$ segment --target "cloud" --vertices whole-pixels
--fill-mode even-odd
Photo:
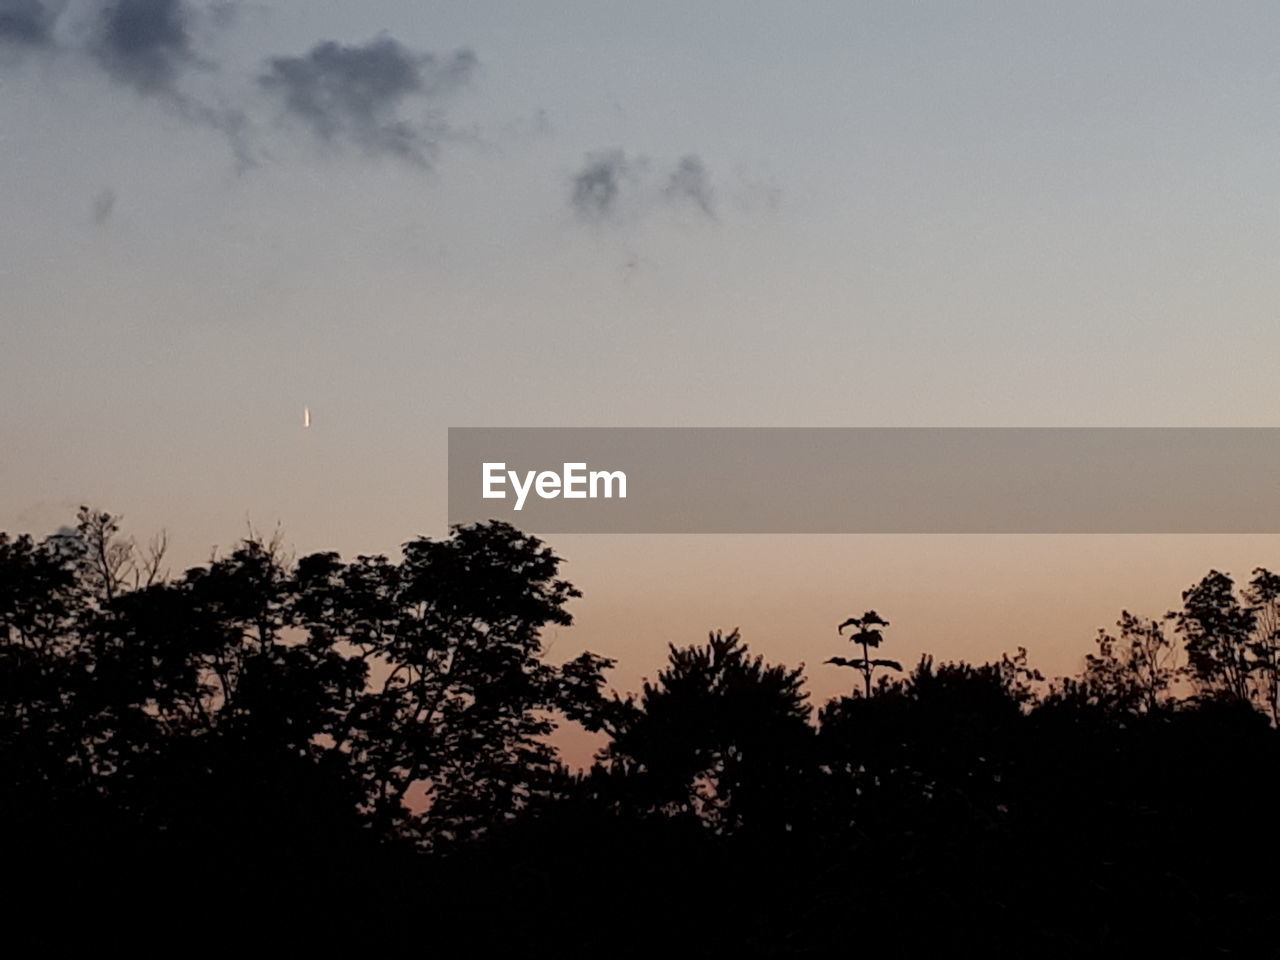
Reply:
[[[93,222],[100,225],[106,223],[112,215],[116,201],[116,192],[108,187],[99,192],[93,201],[91,211]]]
[[[412,97],[436,98],[467,82],[477,67],[476,57],[470,50],[461,50],[440,58],[429,53],[415,53],[385,35],[362,45],[346,45],[331,41],[319,43],[304,55],[273,57],[259,80],[261,86],[279,97],[286,115],[302,123],[318,140],[328,143],[346,140],[370,154],[385,154],[424,164],[430,161],[444,128],[439,119],[413,122],[401,118],[399,110]]]
[[[145,96],[156,96],[187,122],[213,127],[226,136],[242,167],[252,164],[246,133],[247,121],[241,109],[223,106],[213,107],[179,90],[179,80],[190,67],[211,65],[196,56],[192,40],[193,28],[202,17],[210,17],[215,24],[226,19],[233,0],[218,0],[213,6],[196,8],[182,0],[90,0],[78,5],[42,0],[0,0],[0,40],[40,50],[49,57],[70,54],[86,59],[118,84]],[[72,21],[69,29],[63,29],[60,19]]]
[[[570,203],[583,219],[600,221],[611,216],[617,207],[622,181],[630,172],[632,164],[621,149],[587,154],[583,166],[573,179]]]
[[[56,14],[40,0],[0,0],[0,41],[28,47],[43,47],[52,45],[52,29]]]
[[[682,158],[674,172],[670,175],[664,193],[671,200],[692,202],[707,216],[714,218],[714,196],[707,171],[703,162],[696,154],[688,154]]]
[[[190,31],[192,13],[182,0],[115,0],[103,7],[90,49],[98,63],[111,78],[144,94],[158,93],[173,94],[178,76],[196,60],[192,50]]]
[[[197,56],[193,44],[193,30],[202,16],[210,16],[215,24],[229,22],[234,5],[224,2],[198,10],[183,0],[112,0],[100,5],[87,42],[87,51],[108,77],[144,96],[159,97],[185,121],[212,128],[225,136],[241,170],[255,165],[247,118],[242,108],[224,105],[213,106],[182,91],[179,84],[183,74],[193,67],[209,67],[213,65]]]
[[[228,18],[224,10],[233,0],[219,0],[211,7],[195,9],[185,0],[91,0],[69,5],[67,0],[0,0],[0,40],[54,52],[70,52],[90,58],[114,80],[144,93],[172,92],[177,78],[185,68],[198,62],[192,48],[192,29],[198,18],[207,16],[216,23]],[[72,22],[69,30],[60,29],[59,20]]]
[[[209,0],[203,4],[175,0],[0,0],[0,46],[39,50],[47,57],[70,55],[89,63],[118,85],[162,104],[188,122],[216,129],[226,137],[242,170],[257,165],[263,131],[252,119],[258,105],[239,94],[213,99],[192,93],[184,81],[192,70],[214,71],[219,67],[198,42],[208,25],[219,31],[234,25],[243,6],[236,0]],[[302,55],[270,57],[256,74],[257,85],[271,96],[287,116],[323,143],[350,142],[369,154],[393,155],[422,166],[431,162],[441,138],[455,134],[432,102],[469,81],[478,67],[474,53],[466,49],[439,56],[409,49],[384,35],[361,45],[320,41]],[[414,117],[406,114],[415,100],[425,107]]]
[[[691,153],[682,157],[669,174],[656,183],[650,175],[651,165],[644,157],[628,156],[624,151],[615,149],[587,154],[581,167],[572,179],[570,204],[582,220],[600,222],[620,216],[625,209],[631,215],[641,215],[664,202],[692,204],[709,218],[715,219],[715,198],[707,168],[699,156]]]

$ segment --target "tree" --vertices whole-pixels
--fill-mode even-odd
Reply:
[[[901,672],[903,668],[899,662],[887,659],[871,659],[870,649],[879,647],[883,639],[880,627],[886,627],[890,625],[873,610],[865,612],[861,618],[849,618],[838,626],[838,634],[843,635],[843,630],[847,627],[856,628],[857,632],[850,635],[850,641],[862,645],[863,657],[852,660],[840,657],[829,658],[826,663],[855,668],[863,674],[866,697],[871,697],[873,672],[879,667]]]
[[[242,803],[245,816],[264,823],[295,800],[298,782],[343,803],[379,835],[434,839],[467,835],[513,814],[559,775],[554,750],[546,741],[557,712],[596,726],[601,722],[603,672],[612,662],[585,653],[560,667],[543,662],[541,629],[572,622],[564,605],[579,592],[556,575],[560,559],[539,541],[499,522],[455,528],[448,539],[409,541],[400,563],[369,556],[344,565],[335,554],[316,554],[295,563],[271,540],[253,533],[229,554],[170,579],[118,535],[117,517],[82,509],[79,528],[44,540],[0,538],[0,748],[11,780],[40,784],[42,792],[103,797],[159,827],[218,816]]]
[[[928,654],[903,678],[882,678],[874,697],[856,695],[831,699],[819,713],[819,739],[828,792],[839,799],[833,806],[834,815],[846,820],[899,823],[916,815],[934,817],[954,804],[968,811],[981,798],[987,811],[993,811],[1004,792],[999,783],[1009,770],[1012,732],[1020,725],[1028,698],[1026,681],[1039,675],[1026,665],[1025,652],[977,667],[963,662],[936,664]]]
[[[548,624],[567,626],[573,621],[564,606],[580,592],[556,576],[560,559],[540,541],[502,522],[456,527],[448,540],[417,539],[404,545],[404,560],[396,565],[381,557],[362,557],[347,566],[330,553],[305,558],[299,563],[297,617],[309,645],[359,659],[372,682],[328,729],[328,749],[354,768],[363,786],[362,808],[379,831],[449,839],[465,836],[515,813],[548,788],[557,773],[554,751],[546,742],[556,711],[589,724],[598,722],[603,671],[613,662],[587,653],[558,668],[542,661],[541,630]],[[422,793],[416,809],[407,806],[413,789]]]
[[[1255,611],[1254,633],[1249,645],[1253,658],[1257,699],[1274,724],[1280,727],[1280,576],[1264,568],[1254,568],[1249,585],[1245,588],[1245,598]]]
[[[1169,696],[1171,688],[1181,672],[1178,662],[1178,649],[1166,634],[1161,623],[1123,611],[1117,624],[1119,636],[1100,629],[1096,640],[1098,652],[1086,655],[1084,672],[1080,680],[1085,695],[1106,708],[1126,712],[1148,712],[1156,710]]]
[[[77,628],[84,615],[84,600],[77,581],[76,556],[51,539],[38,543],[26,534],[15,537],[0,532],[0,763],[5,771],[3,790],[5,813],[12,813],[19,803],[35,809],[64,784],[79,780],[86,756],[76,727],[64,722],[75,704],[74,692],[85,671],[87,650]]]
[[[738,631],[710,633],[706,646],[669,647],[668,662],[654,683],[646,682],[640,695],[619,702],[600,774],[606,771],[622,782],[645,810],[697,817],[717,831],[730,832],[746,829],[779,829],[788,822],[787,806],[799,799],[796,782],[804,766],[813,732],[808,722],[810,712],[803,686],[803,669],[766,664],[762,656],[752,656]]]
[[[82,505],[77,512],[77,523],[73,529],[60,532],[50,539],[77,559],[81,584],[92,597],[107,604],[124,590],[147,587],[166,578],[163,562],[167,549],[167,537],[162,530],[141,549],[135,539],[120,536],[120,517]]]
[[[1233,579],[1227,574],[1212,569],[1201,581],[1182,593],[1183,609],[1169,614],[1177,632],[1184,637],[1191,674],[1202,696],[1219,698],[1244,703],[1251,702],[1252,675],[1257,666],[1253,653],[1258,608],[1236,596]]]

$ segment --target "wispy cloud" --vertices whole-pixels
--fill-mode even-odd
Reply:
[[[701,158],[695,154],[688,154],[680,160],[675,170],[670,174],[664,193],[668,198],[678,202],[690,202],[709,217],[715,217],[714,196],[707,170]]]
[[[617,208],[623,179],[632,168],[633,164],[620,149],[588,154],[582,167],[573,179],[570,202],[579,215],[585,219],[599,221],[611,216]]]
[[[183,81],[192,70],[217,70],[220,63],[203,48],[198,54],[194,37],[202,24],[221,30],[235,24],[238,7],[230,0],[195,6],[187,0],[91,0],[71,6],[46,0],[0,0],[0,43],[45,53],[79,56],[117,84],[163,104],[188,121],[215,128],[226,136],[242,166],[252,165],[263,130],[251,118],[262,106],[241,92],[213,103],[192,93]],[[287,116],[324,144],[349,142],[368,154],[392,155],[424,166],[431,162],[440,139],[452,132],[439,111],[439,98],[470,80],[478,61],[469,49],[442,55],[412,50],[386,35],[363,44],[345,44],[331,40],[320,42],[301,55],[268,57],[256,80]],[[59,18],[70,20],[69,29],[61,29]]]
[[[709,218],[715,219],[715,199],[708,170],[698,154],[686,154],[666,176],[654,182],[654,165],[646,158],[628,155],[621,149],[588,153],[579,169],[572,177],[569,203],[581,219],[593,222],[602,222],[622,215],[624,207],[632,214],[641,214],[664,202],[687,204]]]
[[[443,141],[461,137],[444,111],[449,95],[473,80],[480,64],[471,49],[437,53],[415,49],[386,34],[359,44],[325,38],[299,53],[267,56],[249,76],[226,76],[217,49],[209,49],[210,40],[239,22],[237,0],[0,0],[0,44],[87,66],[120,88],[160,105],[186,121],[218,130],[230,145],[243,170],[271,153],[272,124],[266,121],[270,109],[314,143],[326,147],[351,147],[366,155],[391,157],[421,167],[431,167]],[[614,148],[586,153],[568,185],[568,203],[584,222],[632,221],[664,206],[682,207],[715,220],[717,199],[709,170],[699,154],[689,152],[673,163],[658,164],[641,155]],[[115,197],[106,190],[93,205],[93,220],[102,224],[111,218]],[[551,130],[545,111],[539,111],[524,132],[545,135]],[[196,72],[216,81],[217,95],[194,80]]]
[[[103,225],[111,218],[116,202],[116,192],[108,186],[100,191],[94,198],[91,208],[91,213],[94,224]]]
[[[433,158],[438,140],[447,128],[438,116],[409,119],[401,114],[406,103],[418,97],[426,103],[449,92],[468,81],[478,65],[474,53],[465,49],[442,57],[412,51],[385,35],[361,45],[346,45],[331,41],[319,43],[304,55],[272,57],[259,81],[263,88],[277,97],[286,115],[302,124],[315,138],[324,143],[348,142],[371,154],[385,154],[426,165]]]
[[[229,22],[226,11],[235,8],[226,0],[201,8],[182,0],[91,0],[82,4],[54,3],[47,0],[0,0],[0,44],[21,47],[51,57],[71,57],[94,66],[118,85],[160,103],[186,121],[213,128],[225,135],[242,167],[252,163],[246,132],[249,123],[243,107],[212,105],[182,90],[182,79],[192,68],[214,68],[217,64],[196,54],[192,31],[202,18],[215,25]]]

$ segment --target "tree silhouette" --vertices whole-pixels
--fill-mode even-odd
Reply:
[[[226,942],[253,938],[299,951],[372,950],[614,955],[824,956],[857,948],[899,956],[981,948],[985,956],[1272,955],[1279,846],[1264,805],[1280,788],[1280,732],[1275,727],[1280,580],[1260,567],[1242,589],[1216,570],[1191,589],[1169,624],[1123,613],[1115,631],[1100,633],[1081,674],[1045,687],[1025,648],[987,664],[937,662],[926,653],[909,673],[875,656],[887,623],[873,611],[841,624],[863,656],[829,661],[858,669],[864,683],[810,716],[803,669],[769,663],[735,632],[710,634],[705,645],[670,646],[662,670],[635,695],[604,694],[610,661],[587,652],[558,665],[544,657],[543,630],[569,624],[574,588],[559,577],[559,558],[542,542],[500,522],[455,528],[447,538],[409,540],[398,559],[317,553],[297,560],[253,531],[229,553],[170,577],[160,547],[140,549],[108,512],[82,510],[76,527],[42,540],[0,533],[0,850],[13,879],[6,935],[17,953],[65,953],[118,945],[159,953],[207,926]],[[549,735],[558,718],[572,719],[605,740],[590,771],[565,770]]]
[[[606,770],[629,779],[629,787],[648,809],[697,817],[719,832],[786,827],[787,796],[804,761],[812,731],[808,723],[810,711],[803,688],[803,669],[766,664],[762,656],[752,656],[738,631],[710,633],[706,646],[669,647],[668,662],[654,683],[646,682],[639,697],[619,701],[610,743],[602,755]]]
[[[553,728],[552,711],[588,721],[600,704],[601,671],[612,662],[586,653],[560,668],[542,662],[541,629],[550,624],[568,626],[573,620],[563,607],[579,591],[556,577],[559,560],[543,543],[502,523],[458,527],[446,541],[417,540],[406,543],[401,564],[364,556],[345,566],[332,553],[303,558],[298,567],[297,621],[312,648],[339,652],[373,680],[324,731],[331,741],[323,748],[354,769],[365,791],[361,806],[378,830],[457,839],[515,812],[547,788],[555,773],[554,753],[544,739]],[[422,791],[419,810],[405,806],[415,785]]]
[[[1178,633],[1184,637],[1190,670],[1202,696],[1221,698],[1243,703],[1250,701],[1252,674],[1258,665],[1252,655],[1258,614],[1256,608],[1236,595],[1233,580],[1229,575],[1214,570],[1182,594],[1183,608],[1171,615]]]
[[[1172,687],[1183,671],[1178,663],[1178,650],[1160,622],[1139,617],[1124,610],[1117,624],[1118,636],[1099,629],[1096,653],[1086,655],[1084,672],[1079,682],[1081,694],[1111,710],[1126,712],[1150,712],[1156,710],[1171,694]]]
[[[1254,631],[1249,646],[1253,658],[1255,690],[1259,703],[1269,715],[1273,724],[1280,724],[1280,577],[1265,568],[1254,568],[1251,579],[1245,591],[1245,595],[1254,612]]]
[[[324,778],[376,832],[429,839],[461,836],[509,815],[545,786],[556,765],[546,738],[556,712],[587,719],[599,702],[605,659],[586,654],[559,668],[542,661],[541,628],[572,621],[564,606],[578,591],[555,576],[559,561],[542,543],[500,523],[458,528],[448,540],[406,543],[402,563],[364,556],[348,566],[329,553],[289,563],[275,543],[249,538],[230,554],[171,581],[126,577],[131,553],[116,541],[112,517],[83,511],[81,530],[36,544],[28,537],[0,539],[0,658],[6,680],[0,744],[9,771],[46,789],[124,797],[162,788],[152,779],[178,754],[226,781],[225,763],[253,755],[259,770],[302,763]],[[414,784],[422,786],[416,808],[406,806]],[[146,816],[166,816],[163,807],[150,804]]]

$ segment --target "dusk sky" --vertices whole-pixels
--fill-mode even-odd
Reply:
[[[1276,426],[1280,236],[1280,7],[1266,3],[630,3],[236,2],[0,0],[0,520],[0,530],[51,533],[86,502],[124,515],[130,533],[168,528],[175,570],[234,544],[247,524],[281,529],[294,551],[393,552],[410,536],[445,534],[445,429],[460,426]],[[621,658],[620,687],[656,670],[667,645],[736,626],[769,658],[808,663],[820,697],[848,687],[853,677],[818,663],[845,650],[834,624],[873,606],[892,621],[886,655],[990,658],[1024,644],[1045,672],[1069,672],[1122,607],[1155,616],[1212,566],[1244,576],[1256,565],[1280,565],[1278,537],[550,536],[585,598],[572,606],[578,625],[555,636],[552,657],[586,648]]]

